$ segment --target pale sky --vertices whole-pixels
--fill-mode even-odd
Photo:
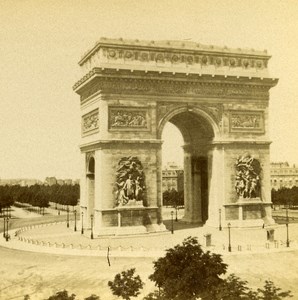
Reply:
[[[59,178],[79,178],[79,161],[80,125],[79,96],[73,92],[72,87],[81,76],[81,72],[77,63],[83,53],[90,49],[100,37],[143,39],[153,40],[164,39],[189,40],[205,44],[242,48],[267,49],[272,56],[269,65],[272,76],[280,78],[278,85],[271,90],[270,110],[271,150],[271,160],[298,163],[298,137],[297,131],[298,94],[298,1],[290,0],[279,1],[275,0],[151,0],[80,0],[75,1],[57,0],[53,1],[23,0],[0,0],[0,119],[1,123],[0,140],[1,144],[0,167],[0,178],[38,178],[43,179],[47,176],[55,176]],[[175,150],[168,153],[169,160],[174,160],[179,144],[167,146]]]

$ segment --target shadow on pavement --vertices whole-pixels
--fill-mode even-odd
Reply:
[[[181,230],[193,228],[198,228],[202,227],[202,224],[191,224],[184,222],[180,220],[176,221],[174,219],[173,223],[173,227],[174,231],[179,230]],[[170,232],[172,228],[172,221],[170,220],[164,220],[163,222],[166,227]]]

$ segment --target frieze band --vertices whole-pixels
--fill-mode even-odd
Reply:
[[[100,90],[104,93],[112,92],[115,94],[121,93],[136,94],[163,95],[172,95],[177,96],[181,95],[188,96],[206,97],[227,98],[244,98],[242,97],[253,99],[269,99],[269,86],[250,85],[223,83],[222,84],[203,82],[198,82],[192,81],[188,82],[155,80],[153,79],[113,79],[101,77],[100,80],[93,84],[91,88],[88,91],[81,94],[81,101],[83,101]]]
[[[245,69],[250,68],[256,68],[258,69],[267,68],[268,58],[265,59],[257,58],[252,59],[247,57],[240,57],[222,56],[214,54],[205,54],[197,55],[166,52],[147,51],[115,49],[116,48],[104,48],[103,55],[109,59],[117,60],[118,59],[131,60],[129,61],[138,60],[144,62],[154,61],[163,63],[168,62],[175,64],[184,63],[188,65],[199,64],[202,66],[207,65],[214,65],[217,67],[223,66],[227,66],[233,68],[237,67],[241,67]]]

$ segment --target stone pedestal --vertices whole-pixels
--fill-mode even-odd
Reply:
[[[234,203],[224,205],[225,209],[225,216],[226,222],[225,226],[229,223],[235,227],[262,227],[264,223],[264,219],[266,216],[269,224],[274,224],[274,219],[270,220],[264,211],[270,207],[271,203],[265,203],[260,200],[260,198],[255,199],[248,199],[246,200],[242,199]]]
[[[101,223],[93,229],[96,236],[107,235],[114,235],[141,234],[153,232],[158,232],[166,230],[163,224],[157,224],[158,212],[157,207],[153,207],[147,208],[140,205],[135,205],[131,205],[104,210],[100,212],[101,216]]]

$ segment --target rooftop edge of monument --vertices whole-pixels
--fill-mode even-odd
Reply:
[[[268,59],[271,57],[267,52],[267,50],[257,50],[250,48],[230,48],[226,46],[206,45],[197,42],[186,40],[149,40],[127,39],[120,38],[116,39],[102,37],[95,44],[95,45],[84,54],[79,62],[79,65],[83,65],[85,61],[102,47],[112,47],[135,50],[156,50],[173,51],[198,53],[216,53],[236,55],[252,57],[257,56]]]
[[[173,76],[178,73],[191,74],[197,74],[233,76],[243,76],[249,78],[270,78],[268,66],[268,62],[271,56],[267,54],[267,50],[259,51],[252,49],[233,49],[226,46],[222,47],[211,45],[207,46],[192,41],[184,40],[181,41],[173,40],[146,41],[126,39],[114,39],[102,38],[95,43],[92,49],[85,53],[79,64],[81,68],[83,79],[91,71],[95,68],[100,69],[112,69],[123,72],[128,69],[131,73],[140,71],[145,73],[152,72],[156,72],[160,74],[172,73]]]

